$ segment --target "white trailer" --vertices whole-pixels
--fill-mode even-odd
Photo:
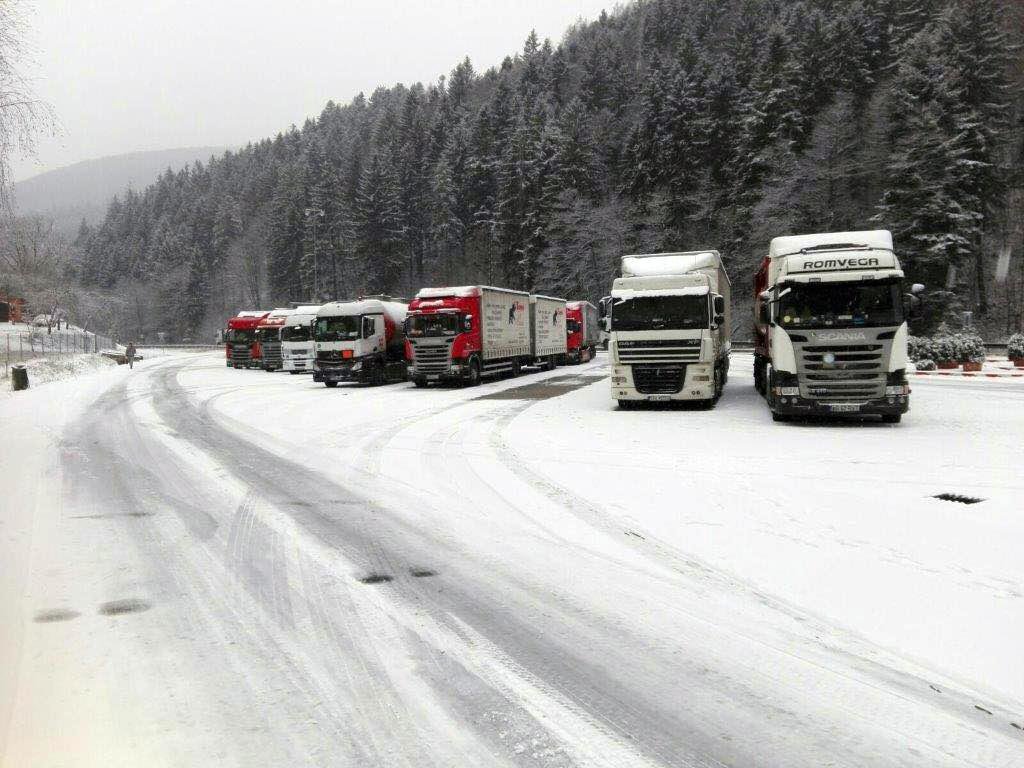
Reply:
[[[531,354],[533,364],[545,370],[552,369],[565,358],[567,347],[566,322],[566,300],[562,299],[534,294],[530,296]]]
[[[700,401],[710,407],[719,397],[727,379],[731,346],[731,286],[719,252],[703,251],[624,256],[622,260],[622,276],[613,282],[610,330],[610,348],[612,355],[611,395],[623,409],[644,401]]]

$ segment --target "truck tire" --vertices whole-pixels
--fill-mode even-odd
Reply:
[[[774,422],[788,422],[792,420],[790,415],[772,411],[772,417]]]
[[[882,416],[882,423],[889,424],[897,424],[901,422],[901,414],[886,414]]]
[[[472,358],[469,364],[469,370],[466,381],[466,386],[473,387],[478,386],[481,381],[481,372],[479,360],[475,358]]]
[[[512,360],[509,374],[511,378],[515,378],[521,375],[521,364],[518,358]]]
[[[634,410],[635,406],[635,402],[630,400],[621,399],[617,400],[619,410]]]
[[[337,381],[325,381],[325,386],[329,388],[333,388],[337,387],[338,383]]]
[[[300,371],[296,370],[289,370],[289,374],[292,375],[296,375],[300,373]]]
[[[413,378],[413,382],[416,388],[425,388],[429,385],[426,380],[418,378]]]

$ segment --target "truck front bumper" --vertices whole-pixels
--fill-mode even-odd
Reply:
[[[842,402],[819,400],[790,395],[775,395],[772,407],[773,412],[788,416],[861,416],[868,415],[889,416],[905,414],[909,409],[909,394],[893,395],[860,402]]]
[[[307,358],[284,358],[282,365],[284,371],[294,371],[307,372],[313,370],[313,363],[311,359]]]
[[[314,370],[314,382],[357,382],[362,381],[364,367],[362,363],[358,362],[336,364],[330,365],[316,364]]]
[[[680,383],[676,391],[644,391],[645,386],[638,386],[633,374],[633,366],[626,364],[616,364],[612,366],[611,385],[612,398],[618,400],[645,402],[697,401],[714,399],[714,366],[709,363],[689,363],[681,366]],[[665,368],[678,367],[666,364]]]
[[[453,361],[447,369],[442,370],[438,370],[434,367],[425,371],[419,369],[414,365],[407,366],[407,376],[408,380],[433,383],[449,383],[463,380],[467,368],[459,361]]]

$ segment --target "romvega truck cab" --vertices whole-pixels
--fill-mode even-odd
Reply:
[[[434,382],[462,382],[472,385],[478,384],[482,376],[503,373],[516,374],[533,360],[530,315],[530,295],[525,292],[485,286],[422,288],[410,304],[406,328],[408,344],[409,376],[418,388]],[[564,346],[564,316],[562,330]]]
[[[319,309],[319,305],[305,305],[294,308],[280,332],[281,342],[282,368],[293,375],[306,372],[313,372],[313,365],[315,356],[312,335],[312,327]]]
[[[408,305],[387,295],[344,302],[333,302],[322,305],[317,311],[313,329],[313,337],[315,349],[314,381],[322,382],[329,387],[335,387],[340,381],[351,381],[375,385],[405,380],[404,343],[403,327]]]
[[[687,252],[625,256],[622,260],[622,276],[614,281],[610,316],[611,394],[623,409],[643,401],[701,401],[708,406],[714,405],[720,395],[727,379],[731,346],[730,321],[730,283],[718,251]]]
[[[754,281],[755,357],[755,388],[765,396],[775,420],[782,421],[796,415],[832,414],[879,415],[886,422],[897,423],[908,409],[910,389],[906,380],[908,316],[915,311],[916,297],[903,295],[903,274],[893,249],[890,232],[881,230],[774,237]],[[911,293],[919,293],[924,287],[916,284]]]
[[[567,340],[566,361],[573,363],[579,363],[586,362],[593,358],[599,341],[599,330],[598,309],[588,301],[569,301],[566,305],[566,336]]]
[[[225,342],[226,362],[227,367],[242,368],[250,368],[259,367],[260,361],[260,350],[256,335],[257,329],[260,323],[270,312],[264,311],[241,311],[228,320],[224,338]]]
[[[567,350],[566,299],[531,294],[530,299],[531,350],[532,364],[543,370],[550,370],[565,360]]]
[[[293,310],[285,308],[278,308],[273,310],[265,317],[261,321],[257,328],[256,337],[259,347],[260,367],[265,371],[270,372],[282,369],[281,330],[287,322]]]

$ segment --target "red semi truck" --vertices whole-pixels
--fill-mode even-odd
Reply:
[[[598,310],[594,305],[586,301],[571,301],[566,303],[566,322],[567,344],[566,359],[573,363],[582,363],[592,359],[596,351],[599,340],[599,329]]]
[[[261,322],[270,312],[264,311],[241,311],[236,315],[228,320],[225,341],[226,363],[227,367],[242,368],[258,368],[260,364],[260,349],[256,332]]]
[[[483,376],[504,373],[516,375],[523,366],[530,365],[534,359],[531,344],[530,312],[531,298],[529,293],[485,286],[423,288],[410,304],[406,324],[406,356],[409,361],[409,376],[417,387],[423,387],[432,382],[459,381],[475,386]]]

